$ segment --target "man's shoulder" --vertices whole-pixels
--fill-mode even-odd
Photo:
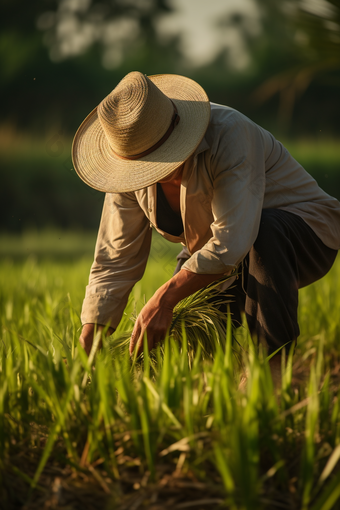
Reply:
[[[211,103],[211,113],[209,125],[205,134],[205,138],[210,147],[219,144],[219,140],[226,139],[230,140],[234,139],[236,140],[250,132],[257,131],[261,128],[243,114],[231,107],[219,104]]]
[[[232,127],[236,125],[241,125],[248,124],[255,125],[254,122],[245,115],[239,111],[229,106],[211,103],[211,113],[209,127],[216,128],[227,127]]]

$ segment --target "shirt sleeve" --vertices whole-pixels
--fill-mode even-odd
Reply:
[[[230,274],[246,256],[256,239],[259,229],[265,189],[265,150],[263,136],[258,126],[236,111],[234,121],[221,125],[218,131],[219,135],[212,140],[210,153],[204,155],[204,162],[210,173],[213,185],[213,196],[211,205],[214,220],[210,227],[213,235],[204,246],[192,255],[183,268],[199,274]]]
[[[143,277],[150,250],[151,238],[151,230],[149,221],[140,207],[134,193],[123,193],[121,194],[106,194],[95,251],[95,255],[83,304],[81,316],[82,324],[90,323],[109,324],[116,329],[120,321],[133,285]]]

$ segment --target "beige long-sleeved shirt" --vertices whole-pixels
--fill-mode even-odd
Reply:
[[[167,234],[158,228],[156,216],[157,184],[135,192],[116,194],[106,194],[93,262],[81,316],[82,323],[110,324],[114,328],[119,324],[132,287],[143,275],[149,254],[152,226],[169,242],[182,243],[190,256],[183,267],[195,273],[208,274],[230,273],[245,257],[257,237],[262,209],[277,208],[289,211],[300,216],[327,246],[334,249],[340,249],[340,205],[338,201],[321,190],[316,182],[271,134],[240,113],[228,107],[212,104],[210,124],[201,143],[193,156],[187,160],[184,167],[180,195],[181,212],[184,228],[184,234],[178,237]]]

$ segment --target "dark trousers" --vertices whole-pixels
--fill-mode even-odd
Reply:
[[[289,212],[277,209],[263,209],[258,236],[250,251],[244,259],[242,271],[232,288],[225,291],[232,301],[230,306],[235,326],[241,323],[241,313],[245,313],[250,332],[260,340],[267,342],[269,354],[285,344],[288,352],[292,342],[296,341],[300,333],[297,317],[298,305],[298,289],[307,286],[324,276],[330,269],[337,255],[337,251],[328,247],[321,241],[310,227],[298,216]]]

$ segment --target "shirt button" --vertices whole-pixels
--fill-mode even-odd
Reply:
[[[148,211],[151,212],[152,212],[152,208],[149,208]]]

